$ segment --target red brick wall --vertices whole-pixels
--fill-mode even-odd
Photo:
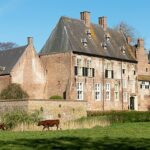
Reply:
[[[60,54],[55,54],[40,56],[41,61],[42,61],[44,68],[46,72],[46,76],[47,80],[46,85],[46,92],[47,90],[46,98],[50,98],[48,97],[55,95],[59,95],[63,97],[64,92],[66,92],[66,97],[68,98],[69,96],[67,90],[68,92],[69,84],[70,84],[69,82],[71,66],[71,53],[58,53]]]
[[[11,79],[9,75],[4,75],[6,76],[0,76],[0,92],[7,87],[10,83],[10,79]]]

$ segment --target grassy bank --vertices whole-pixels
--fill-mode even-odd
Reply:
[[[30,150],[35,149],[33,150],[42,149],[46,150],[51,149],[72,149],[112,149],[110,150],[117,149],[150,149],[150,123],[123,123],[121,124],[114,124],[110,126],[104,127],[97,127],[90,129],[67,130],[65,131],[58,131],[30,132],[0,132],[0,149],[22,150],[26,150],[26,149]]]

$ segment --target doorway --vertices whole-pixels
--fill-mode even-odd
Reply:
[[[130,110],[135,110],[135,97],[131,96],[133,97],[130,97]]]

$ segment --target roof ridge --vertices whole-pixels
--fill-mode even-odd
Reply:
[[[60,19],[62,18],[63,19],[69,19],[79,21],[83,22],[84,21],[76,18],[72,18],[67,16],[61,16]]]

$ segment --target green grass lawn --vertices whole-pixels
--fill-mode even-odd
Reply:
[[[76,150],[85,149],[100,149],[111,150],[122,149],[120,150],[129,149],[141,149],[143,150],[150,149],[150,123],[146,122],[148,123],[133,123],[115,124],[111,126],[107,127],[96,127],[92,129],[87,129],[59,131],[55,131],[33,132],[0,132],[0,149],[7,150],[9,149],[14,150],[39,150],[60,149],[69,150],[78,149]]]

